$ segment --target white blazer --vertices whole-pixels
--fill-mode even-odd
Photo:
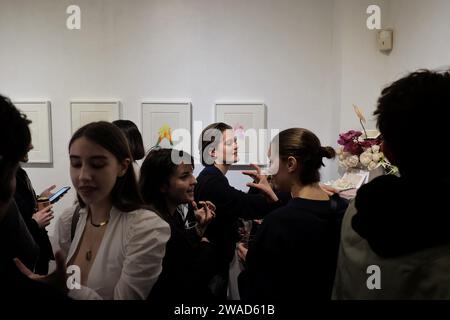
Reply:
[[[88,275],[86,287],[81,285],[81,289],[73,289],[69,291],[69,296],[75,299],[89,300],[94,299],[125,300],[129,299],[133,300],[146,299],[162,270],[162,261],[165,254],[166,244],[170,237],[170,226],[154,212],[142,209],[126,213],[121,212],[113,207],[110,213],[110,219],[101,243]],[[72,244],[71,242],[71,228],[72,216],[76,207],[74,206],[63,212],[57,223],[55,230],[56,243],[59,248],[54,248],[55,253],[60,248],[67,257],[66,262],[70,261],[77,248],[86,224],[87,212],[85,208],[80,210],[80,216]]]

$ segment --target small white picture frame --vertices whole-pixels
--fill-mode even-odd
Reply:
[[[266,107],[264,103],[241,103],[217,102],[215,105],[216,122],[223,122],[233,127],[237,139],[238,147],[238,154],[239,160],[235,165],[242,165],[246,166],[250,164],[257,164],[262,166],[266,166],[268,162],[267,156],[267,152],[270,141],[269,133],[267,130],[266,111]]]
[[[190,102],[176,102],[146,101],[142,103],[142,133],[144,145],[146,151],[156,147],[176,149],[185,151],[192,155],[192,107]]]
[[[120,119],[120,101],[83,101],[71,101],[71,114],[72,134],[81,127],[89,123],[99,121],[103,121],[112,122]]]
[[[25,101],[19,100],[14,102],[14,105],[22,112],[26,115],[28,119],[32,121],[30,125],[30,129],[32,136],[33,149],[28,154],[28,163],[33,164],[49,164],[53,162],[52,141],[51,105],[49,101]]]

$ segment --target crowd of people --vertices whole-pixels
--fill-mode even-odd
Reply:
[[[218,302],[227,300],[230,264],[236,252],[246,268],[237,279],[242,301],[271,302],[312,299],[450,299],[450,234],[447,230],[450,217],[445,201],[450,187],[450,170],[438,157],[450,136],[446,124],[450,111],[450,71],[418,70],[387,86],[381,93],[375,113],[383,141],[383,153],[399,170],[399,176],[381,176],[362,186],[350,203],[333,190],[325,189],[320,183],[320,172],[324,159],[335,158],[334,148],[324,146],[311,130],[300,128],[285,129],[273,139],[267,152],[270,164],[265,174],[258,166],[244,173],[252,178],[249,192],[243,192],[230,185],[226,174],[238,159],[238,146],[231,125],[217,122],[206,127],[200,136],[199,147],[203,168],[198,177],[193,176],[194,162],[192,155],[179,150],[154,147],[146,155],[138,128],[130,121],[96,122],[85,125],[74,133],[68,145],[71,180],[77,196],[73,205],[55,216],[52,205],[37,209],[38,196],[51,196],[55,186],[50,186],[38,195],[21,164],[27,162],[27,154],[33,148],[28,119],[4,95],[0,97],[0,270],[6,281],[2,284],[1,296],[21,299],[144,300],[158,304],[181,302]],[[250,242],[243,243],[238,230],[239,221],[262,219]],[[383,286],[375,288],[368,285],[368,269],[375,265],[380,271]],[[54,245],[50,243],[45,227],[57,216]],[[49,274],[49,263],[55,259],[56,269]]]

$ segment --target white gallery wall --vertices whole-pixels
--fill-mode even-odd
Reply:
[[[389,7],[392,27],[396,30],[395,43],[396,41],[396,48],[392,53],[388,60],[387,73],[388,79],[395,79],[402,76],[406,73],[421,68],[441,69],[450,67],[450,1],[446,0],[434,0],[430,1],[412,0],[391,0]]]
[[[336,146],[337,135],[340,131],[359,127],[350,105],[357,104],[369,115],[373,112],[378,94],[383,85],[406,70],[442,65],[449,56],[450,2],[443,0],[379,0],[157,0],[0,0],[0,92],[15,100],[46,99],[52,102],[53,165],[26,168],[38,192],[51,184],[70,185],[67,145],[71,135],[70,100],[120,99],[122,106],[122,118],[131,120],[141,127],[141,102],[148,100],[187,100],[193,103],[193,121],[202,121],[204,126],[214,121],[214,105],[215,101],[264,102],[267,106],[267,128],[307,127],[317,133],[323,144]],[[394,51],[388,56],[376,49],[375,32],[366,28],[366,9],[369,4],[378,4],[382,9],[383,27],[393,27],[395,31]],[[81,30],[67,30],[66,25],[66,9],[71,3],[81,7]],[[230,172],[229,177],[232,184],[244,189],[248,179],[237,172]],[[323,180],[337,177],[336,162],[327,162],[328,166],[323,171]],[[54,207],[57,213],[72,203],[73,191]],[[52,233],[54,226],[53,222],[48,230]]]
[[[421,68],[436,69],[448,69],[450,65],[450,0],[381,0],[377,1],[365,0],[336,0],[335,14],[339,31],[335,33],[339,49],[337,53],[338,76],[340,89],[337,94],[339,103],[340,113],[339,127],[341,131],[352,129],[358,126],[351,104],[355,104],[363,109],[367,118],[369,128],[376,128],[375,120],[372,115],[381,91],[385,86],[409,73]],[[377,51],[375,32],[361,27],[369,15],[362,15],[370,4],[378,4],[381,9],[382,28],[394,29],[394,50],[388,54]]]
[[[339,111],[339,121],[337,121],[339,132],[347,131],[351,129],[361,129],[359,122],[354,112],[353,105],[357,105],[363,110],[368,122],[367,129],[376,129],[376,124],[372,116],[376,104],[376,100],[380,93],[381,89],[388,79],[386,70],[388,66],[389,55],[378,50],[376,39],[376,30],[368,30],[367,25],[368,16],[367,9],[370,5],[377,4],[381,9],[381,16],[382,28],[389,27],[389,0],[374,1],[368,0],[338,0],[334,11],[336,16],[337,25],[335,35],[338,48],[336,55],[337,74],[339,87],[336,101]]]

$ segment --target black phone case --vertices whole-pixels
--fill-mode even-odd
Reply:
[[[49,199],[51,204],[54,204],[56,202],[64,195],[70,190],[70,188],[66,188],[61,194],[59,194],[56,198],[52,199],[51,198]]]

